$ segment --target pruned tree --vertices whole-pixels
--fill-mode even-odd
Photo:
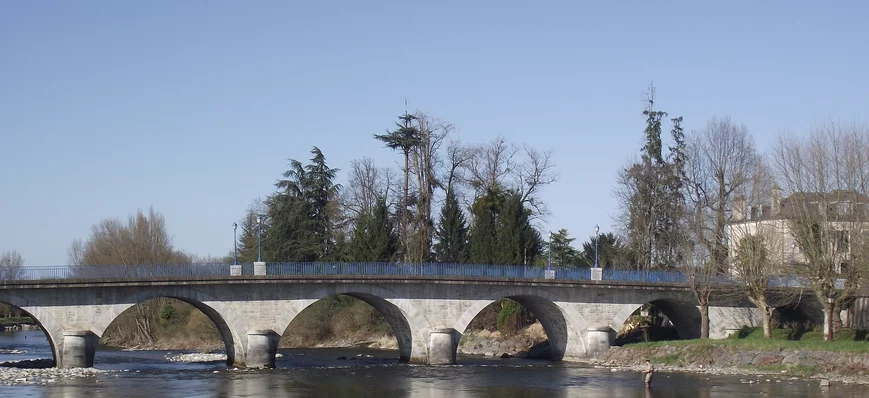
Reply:
[[[805,137],[781,135],[773,153],[779,179],[789,197],[782,199],[781,208],[788,217],[790,231],[799,249],[800,257],[794,264],[794,269],[798,275],[808,280],[824,310],[824,340],[831,341],[835,333],[838,311],[852,301],[858,287],[865,278],[868,265],[864,247],[869,221],[869,146],[869,131],[865,124],[829,122],[813,130]]]
[[[735,257],[731,262],[733,279],[738,282],[738,287],[744,295],[762,314],[762,324],[765,338],[772,338],[772,317],[777,307],[789,304],[800,294],[800,290],[786,289],[776,289],[775,281],[780,279],[785,260],[779,252],[769,249],[779,246],[782,238],[781,231],[773,225],[757,225],[748,233],[742,234],[737,246]]]
[[[21,255],[21,254],[16,251],[8,251],[0,254],[0,280],[15,280],[23,277],[24,269],[22,268],[24,265],[24,260]]]

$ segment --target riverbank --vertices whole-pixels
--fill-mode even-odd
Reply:
[[[620,370],[640,371],[644,369],[644,360],[649,359],[659,371],[704,373],[722,375],[737,375],[749,377],[746,382],[785,380],[806,378],[853,384],[869,384],[869,354],[863,353],[824,351],[786,348],[748,349],[737,344],[727,344],[727,341],[703,340],[697,340],[689,342],[657,343],[653,345],[629,345],[622,347],[613,347],[606,351],[600,360],[592,362],[592,365]]]

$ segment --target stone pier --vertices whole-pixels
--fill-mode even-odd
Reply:
[[[433,365],[455,365],[458,345],[460,339],[460,335],[455,329],[449,328],[447,329],[434,329],[430,332],[428,348],[428,364]]]
[[[90,331],[63,331],[63,348],[58,363],[58,367],[65,368],[78,368],[93,367],[95,352],[99,337]]]
[[[247,368],[274,368],[278,345],[280,338],[279,334],[271,330],[253,330],[247,332],[248,343],[245,364]]]

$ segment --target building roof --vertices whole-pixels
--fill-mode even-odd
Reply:
[[[866,194],[854,191],[836,190],[827,193],[809,192],[798,192],[780,200],[778,206],[774,203],[757,205],[753,206],[749,205],[743,209],[744,219],[735,219],[734,222],[777,220],[794,219],[797,215],[804,214],[807,210],[810,214],[817,215],[821,213],[821,206],[826,206],[827,217],[834,216],[846,217],[861,213],[866,215],[869,202],[869,198]]]

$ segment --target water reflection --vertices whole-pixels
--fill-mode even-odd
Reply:
[[[783,379],[777,383],[774,377],[739,377],[657,372],[651,389],[645,389],[640,373],[594,369],[574,364],[514,359],[506,360],[475,357],[462,357],[458,366],[421,366],[397,363],[397,352],[353,349],[282,350],[277,369],[265,370],[227,369],[223,363],[173,363],[166,359],[167,351],[115,351],[99,349],[95,364],[97,368],[112,371],[91,377],[58,380],[44,386],[38,385],[3,387],[3,395],[22,397],[80,398],[125,397],[300,397],[341,396],[414,398],[457,397],[527,397],[650,398],[679,397],[721,398],[743,395],[798,398],[813,397],[869,397],[869,387],[837,384],[825,390],[819,388],[817,381],[794,381]],[[27,355],[50,356],[50,350],[44,335],[34,339],[17,334],[0,335],[0,346],[29,350]],[[337,360],[338,357],[355,357],[360,353],[365,354],[358,359]]]

